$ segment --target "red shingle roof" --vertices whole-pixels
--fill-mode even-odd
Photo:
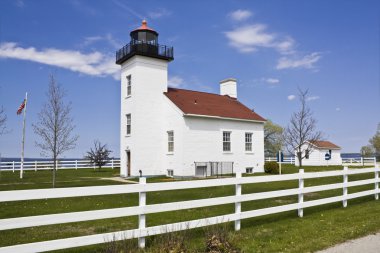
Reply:
[[[312,141],[311,143],[317,147],[320,148],[339,149],[340,149],[342,148],[329,141]]]
[[[245,120],[266,121],[263,117],[254,112],[234,98],[230,97],[226,95],[221,95],[203,92],[172,88],[168,88],[168,91],[164,93],[184,114],[201,115],[228,118],[241,119]]]

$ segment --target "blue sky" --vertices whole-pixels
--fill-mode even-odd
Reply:
[[[114,52],[130,41],[129,32],[139,26],[143,18],[147,19],[148,25],[158,31],[160,44],[174,45],[175,59],[169,66],[169,81],[172,86],[196,90],[219,93],[219,80],[234,76],[238,81],[238,99],[261,115],[283,126],[287,125],[291,115],[299,107],[295,97],[298,87],[310,90],[309,104],[318,122],[318,128],[325,133],[326,138],[343,147],[343,152],[358,152],[374,133],[380,120],[379,43],[379,13],[380,5],[378,1],[330,1],[326,0],[310,1],[283,1],[279,0],[257,1],[126,1],[119,0],[101,1],[85,1],[77,0],[53,1],[1,0],[0,5],[0,104],[7,112],[9,133],[0,137],[0,151],[3,157],[20,157],[22,126],[22,117],[16,115],[16,111],[27,91],[29,96],[26,137],[26,157],[40,157],[40,151],[33,143],[39,138],[34,135],[31,123],[37,122],[37,115],[44,103],[48,82],[48,75],[52,73],[67,92],[67,100],[72,102],[76,132],[80,137],[76,149],[66,153],[64,157],[82,157],[96,139],[108,144],[116,157],[119,153],[119,124],[120,102],[119,66],[114,64]]]

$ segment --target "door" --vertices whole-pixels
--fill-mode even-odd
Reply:
[[[127,151],[127,175],[128,177],[131,176],[131,152],[129,151]]]

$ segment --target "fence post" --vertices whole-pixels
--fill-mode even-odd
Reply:
[[[361,158],[361,163],[363,167],[364,165],[364,160],[362,156]]]
[[[13,172],[15,172],[15,161],[13,161],[12,166]]]
[[[57,171],[58,169],[58,160],[56,160],[56,167],[55,165]]]
[[[299,206],[298,211],[298,216],[302,218],[303,216],[303,208],[301,206],[304,201],[304,195],[302,191],[303,191],[304,185],[304,178],[303,180],[304,169],[299,169],[299,187],[298,202]]]
[[[139,194],[139,206],[142,207],[146,205],[146,193],[145,191],[141,191]],[[139,217],[139,229],[144,229],[146,226],[146,218],[145,214],[140,214]],[[145,237],[140,237],[139,236],[138,241],[139,248],[145,248]],[[139,184],[145,185],[146,183],[146,178],[144,177],[140,177],[139,180]]]
[[[37,161],[35,161],[35,173],[37,170]]]
[[[343,201],[343,206],[344,208],[347,207],[347,200],[348,190],[347,186],[348,182],[348,176],[347,171],[348,173],[348,168],[346,165],[343,170],[343,198],[344,196]]]
[[[77,171],[78,167],[78,162],[79,161],[75,160],[75,168]]]
[[[241,196],[242,188],[241,184],[238,181],[235,187],[235,193],[236,197],[240,197]],[[236,215],[240,215],[241,211],[241,202],[235,202],[235,213]],[[238,219],[236,220],[235,221],[235,231],[239,231],[241,227],[241,221],[242,220]],[[236,171],[236,179],[239,180],[242,176],[242,174],[240,170],[238,171]]]
[[[112,159],[111,162],[111,166],[113,170],[114,168],[114,160]]]
[[[375,181],[376,179],[375,186],[375,200],[378,200],[379,198],[379,173],[380,175],[379,171],[379,167],[375,165],[376,166],[375,169]]]

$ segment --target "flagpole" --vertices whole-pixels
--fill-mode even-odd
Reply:
[[[23,126],[22,143],[22,147],[21,160],[20,175],[20,179],[24,178],[23,177],[24,158],[24,154],[25,138],[25,124],[26,118],[27,102],[27,93],[26,91],[25,100],[25,106],[23,116]]]

